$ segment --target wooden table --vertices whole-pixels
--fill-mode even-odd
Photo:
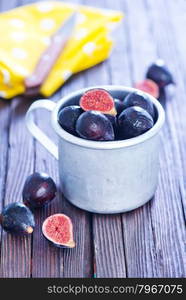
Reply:
[[[186,18],[186,2],[182,0],[175,1],[171,0],[107,0],[103,1],[95,0],[81,1],[76,2],[122,10],[125,14],[125,19],[121,27],[115,32],[116,46],[110,58],[101,64],[75,76],[64,85],[52,98],[55,102],[64,95],[85,86],[100,84],[120,84],[128,86],[132,86],[134,82],[143,79],[147,66],[159,56],[166,61],[173,73],[177,83],[175,91],[167,89],[166,114],[166,124],[163,131],[161,148],[159,185],[155,196],[149,203],[138,209],[128,213],[113,215],[101,215],[88,213],[73,206],[59,195],[57,199],[51,205],[44,209],[36,212],[36,228],[32,237],[14,237],[1,231],[0,258],[0,277],[7,277],[152,277],[185,277],[184,245],[185,239],[185,227],[186,149],[186,75],[186,42],[185,38]],[[58,172],[56,160],[38,143],[34,140],[26,128],[24,118],[31,101],[17,96],[13,101],[6,101],[0,100],[0,209],[5,205],[14,201],[21,201],[23,184],[27,176],[35,170],[47,172],[58,182]],[[72,218],[77,246],[73,249],[59,249],[51,246],[43,237],[41,231],[41,224],[46,217],[57,212],[63,212]],[[48,113],[43,112],[35,115],[38,123],[55,140],[55,136],[48,121]],[[0,7],[2,11],[34,1],[8,0],[1,0]]]

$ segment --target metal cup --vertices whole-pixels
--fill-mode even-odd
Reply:
[[[58,114],[61,108],[68,105],[78,104],[81,96],[85,91],[91,88],[103,88],[110,92],[114,98],[122,98],[130,92],[136,91],[136,89],[120,86],[97,86],[79,90],[68,95],[59,100],[57,104],[49,100],[40,100],[32,104],[26,115],[26,123],[28,128],[34,137],[50,152],[58,159],[60,182],[60,186],[65,197],[76,206],[85,210],[98,213],[116,213],[130,211],[144,204],[152,198],[156,190],[158,179],[160,140],[160,132],[165,119],[164,111],[160,103],[153,97],[148,95],[149,99],[153,102],[156,112],[156,121],[153,127],[145,133],[137,137],[125,140],[115,141],[92,141],[79,138],[70,134],[61,128],[58,122]],[[44,108],[52,112],[51,117],[51,124],[58,136],[58,147],[42,132],[34,122],[33,111],[39,108]]]

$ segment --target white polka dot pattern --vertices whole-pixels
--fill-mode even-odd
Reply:
[[[18,42],[21,41],[23,41],[24,40],[26,36],[24,32],[20,31],[16,31],[18,32],[12,32],[11,34],[11,38]]]
[[[5,84],[9,84],[10,82],[10,75],[9,71],[5,69],[1,69],[1,72],[3,76],[3,83]]]
[[[55,25],[55,21],[53,19],[49,18],[44,18],[46,19],[42,19],[40,23],[41,29],[46,30],[47,31],[52,29]]]
[[[6,96],[6,92],[4,91],[0,91],[0,97],[5,98]]]
[[[86,20],[86,16],[80,13],[77,15],[77,23],[80,24],[84,23]]]
[[[86,28],[80,28],[75,34],[74,36],[76,40],[81,40],[82,39],[87,35],[88,31]]]
[[[10,23],[11,25],[16,28],[23,28],[25,24],[23,20],[16,18],[12,19],[11,18]]]
[[[89,55],[91,55],[95,49],[96,47],[95,43],[93,42],[90,42],[86,43],[83,47],[83,52]]]
[[[64,70],[66,71],[63,71],[62,76],[64,80],[66,80],[72,75],[72,71],[68,70]]]
[[[62,39],[59,35],[54,38],[53,34],[70,15],[71,13],[76,12],[76,25],[71,35],[69,35],[69,41],[65,46],[65,51],[57,60],[47,78],[40,87],[40,91],[43,96],[47,97],[51,95],[73,74],[93,66],[102,61],[108,57],[113,44],[108,36],[112,31],[113,23],[116,24],[122,19],[121,13],[110,10],[100,9],[82,5],[78,2],[74,4],[69,0],[64,0],[60,1],[54,0],[39,0],[9,11],[4,14],[0,15],[1,35],[2,44],[0,48],[0,96],[4,98],[8,99],[24,92],[25,88],[25,78],[32,74],[40,58],[41,53],[45,53],[45,49],[53,43],[60,45]],[[50,63],[50,57],[45,54],[44,59],[46,64]]]
[[[52,40],[48,37],[43,37],[41,40],[44,45],[49,46],[51,41]]]
[[[16,64],[14,67],[14,71],[23,76],[28,76],[29,72],[27,69],[20,65]]]
[[[25,59],[27,56],[27,54],[25,50],[21,48],[13,48],[12,50],[12,54],[15,58],[20,59]]]

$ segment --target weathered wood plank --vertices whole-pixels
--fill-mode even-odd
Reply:
[[[49,205],[44,208],[37,210],[36,215],[36,227],[35,231],[33,235],[32,254],[32,277],[59,277],[59,249],[54,247],[48,243],[48,241],[43,237],[41,227],[42,229],[42,224],[45,218],[52,214],[56,213],[60,211],[60,201],[59,196]],[[35,171],[40,172],[44,172],[48,174],[52,177],[54,181],[58,184],[58,174],[57,163],[55,159],[47,152],[39,142],[35,142],[36,146],[35,157]],[[49,113],[42,110],[38,110],[35,114],[35,118],[38,125],[48,136],[55,140],[54,132],[52,130],[50,122],[50,117]]]
[[[96,277],[126,277],[125,264],[125,258],[124,253],[122,232],[121,221],[120,215],[110,216],[94,214],[93,217],[93,234],[94,250],[94,254],[96,273]],[[86,83],[87,81],[87,86],[103,84],[110,84],[112,80],[108,78],[108,68],[106,62],[92,69],[87,72]],[[99,78],[93,75],[95,74],[99,74]],[[102,79],[100,83],[100,78]]]
[[[90,214],[84,211],[79,209],[72,205],[62,196],[62,201],[61,206],[64,213],[70,216],[73,222],[74,228],[74,236],[76,243],[76,249],[65,249],[60,257],[61,259],[61,265],[64,265],[61,269],[61,276],[68,278],[71,277],[92,277],[92,260],[91,237],[91,219]],[[63,87],[61,91],[61,97],[73,91],[83,88],[85,84],[83,74],[78,74]]]
[[[2,210],[4,202],[5,187],[6,181],[7,168],[8,152],[8,143],[9,127],[10,111],[10,107],[9,103],[3,102],[4,101],[0,102],[0,134],[1,138],[0,155],[0,211]],[[2,228],[0,228],[0,255],[1,253],[1,248],[2,232]],[[2,276],[1,271],[2,271],[1,264],[0,266],[0,277]]]
[[[1,134],[0,132],[1,140],[1,149],[0,154],[1,152],[0,161],[0,210],[1,210],[3,206],[5,187],[6,175],[7,167],[8,147],[9,124],[10,114],[10,102],[5,100],[0,99],[0,126]],[[2,12],[6,9],[9,9],[16,6],[18,1],[16,0],[12,0],[7,3],[7,1],[3,0],[0,3],[0,12]]]
[[[74,222],[74,230],[76,245],[77,245],[75,249],[69,250],[64,251],[63,258],[63,268],[62,272],[64,277],[92,277],[93,273],[93,260],[92,243],[91,238],[92,240],[91,223],[91,214],[79,209],[72,205],[67,201],[63,198],[62,206],[63,208],[63,212],[67,214],[71,217]],[[61,91],[61,96],[84,87],[85,87],[86,81],[85,75],[82,71],[82,73],[77,75],[64,86]],[[77,0],[72,3],[83,4],[83,1]],[[64,1],[68,3],[68,0]]]
[[[17,98],[11,104],[11,116],[8,146],[9,146],[8,157],[8,164],[4,205],[5,205],[14,201],[21,201],[21,195],[22,189],[27,172],[32,168],[32,163],[33,163],[31,150],[32,148],[32,138],[28,137],[23,121],[25,111],[28,106],[28,103],[22,103],[22,98]],[[13,237],[3,232],[3,235],[1,247],[1,277],[29,277],[30,275],[31,239],[26,237],[18,238]],[[10,9],[18,5],[19,1],[1,1],[1,9],[2,11]],[[5,111],[3,112],[8,114],[3,116],[9,118],[9,113]],[[8,133],[8,128],[5,135],[5,137]],[[23,160],[19,160],[21,156]],[[4,141],[6,146],[5,139]]]
[[[58,199],[53,202],[50,206],[40,212],[37,219],[38,229],[34,235],[33,246],[33,268],[32,273],[33,277],[85,277],[90,276],[90,268],[91,264],[90,255],[90,234],[89,215],[85,212],[78,209],[68,203],[59,193],[58,195]],[[44,240],[41,233],[41,228],[44,218],[53,213],[56,213],[61,211],[71,217],[74,225],[74,233],[77,246],[76,248],[71,250],[65,249],[56,249],[50,246],[47,241]],[[58,184],[58,170],[57,161],[40,145],[36,142],[36,168],[40,171],[45,171],[51,175]],[[54,139],[54,134],[52,131],[50,123],[44,124],[43,120],[49,120],[49,117],[47,113],[42,114],[42,119],[40,119],[40,114],[38,111],[37,117],[37,121],[40,127]],[[81,79],[81,75],[78,75],[80,80],[76,79],[77,86],[73,85],[70,90],[75,90],[80,87],[82,83]],[[69,83],[63,89],[69,92]],[[42,258],[37,255],[40,253],[42,254]],[[56,97],[60,98],[59,92]],[[48,264],[43,265],[46,260]]]
[[[151,222],[148,208],[142,208],[130,213],[122,214],[123,231],[125,252],[126,268],[127,277],[141,277],[146,276],[143,274],[149,274],[149,277],[153,276],[153,266],[155,263],[152,256],[153,246],[153,240],[149,238],[148,241],[148,247],[145,247],[144,243],[143,243],[145,236],[152,236],[151,231]],[[124,12],[125,16],[122,27],[120,31],[122,33],[117,33],[118,37],[117,41],[121,41],[117,45],[116,49],[113,53],[117,51],[117,55],[111,57],[109,61],[112,75],[112,82],[116,84],[119,83],[130,87],[137,80],[142,80],[145,66],[138,70],[137,79],[134,76],[133,63],[139,63],[139,61],[143,60],[144,54],[142,51],[137,52],[135,48],[133,48],[133,41],[130,37],[131,33],[130,30],[132,30],[133,39],[135,39],[136,35],[143,36],[143,31],[147,31],[148,26],[148,22],[143,22],[138,31],[134,30],[134,27],[131,28],[130,24],[135,17],[137,27],[138,27],[144,15],[143,7],[140,2],[135,4],[139,7],[137,11],[135,8],[134,12],[129,11],[128,6],[129,4],[131,7],[131,2],[127,3],[120,1],[119,7],[115,7],[116,9],[121,8]],[[148,38],[144,46],[143,51],[148,53],[150,51],[149,46],[146,48],[148,42]],[[149,61],[144,62],[146,66],[153,60],[148,56]],[[114,68],[118,68],[118,72],[114,72]],[[110,0],[110,5],[112,8],[112,3]],[[143,260],[143,259],[145,260],[145,265]]]
[[[4,196],[5,188],[6,175],[7,167],[8,147],[8,137],[9,131],[10,111],[10,104],[1,100],[0,101],[0,132],[1,139],[0,154],[0,210],[2,209],[3,205]]]
[[[59,97],[84,86],[100,84],[119,84],[130,85],[134,82],[143,78],[147,66],[158,56],[164,58],[176,76],[177,86],[175,95],[171,96],[169,90],[166,111],[166,125],[163,132],[160,165],[161,169],[159,185],[155,198],[146,205],[132,212],[120,215],[107,216],[87,213],[73,206],[59,194],[52,204],[46,208],[36,212],[36,229],[33,236],[33,245],[31,249],[31,239],[25,238],[14,238],[3,232],[1,250],[1,266],[0,277],[67,277],[91,277],[93,272],[93,265],[94,261],[97,277],[185,277],[184,258],[184,237],[185,233],[183,208],[185,208],[185,184],[184,175],[186,170],[185,155],[185,118],[186,108],[183,104],[185,91],[184,81],[185,67],[185,46],[182,34],[186,22],[184,16],[185,1],[170,2],[158,0],[154,3],[148,0],[138,1],[121,0],[114,3],[110,0],[106,0],[103,6],[116,9],[121,9],[126,13],[122,28],[114,33],[117,41],[116,47],[108,61],[78,75],[68,82],[52,99],[56,102]],[[57,162],[39,143],[35,143],[25,127],[24,115],[31,102],[22,102],[21,98],[17,98],[11,103],[11,107],[4,102],[0,103],[0,131],[2,139],[0,158],[0,205],[15,201],[20,201],[23,184],[27,176],[34,170],[48,172],[58,184],[58,173]],[[42,222],[48,215],[61,211],[70,216],[74,224],[75,238],[77,245],[75,249],[57,249],[51,246],[43,237],[41,231]],[[38,124],[55,140],[55,136],[49,123],[42,120],[49,120],[48,113],[37,112],[35,116]],[[23,4],[23,1],[1,1],[1,9],[6,10],[13,7],[17,4]],[[91,0],[88,4],[94,6],[102,6],[101,2]],[[25,4],[32,1],[24,1]]]
[[[48,207],[39,212],[36,219],[37,221],[37,228],[34,234],[33,243],[32,275],[34,277],[91,277],[91,265],[90,232],[89,215],[85,212],[78,209],[71,205],[58,193],[58,198]],[[48,242],[42,237],[41,228],[43,220],[49,215],[57,212],[61,212],[65,213],[71,217],[74,225],[74,231],[76,243],[77,245],[75,249],[67,250],[69,249],[57,249],[48,244]],[[44,171],[50,174],[58,184],[58,167],[57,162],[40,144],[36,142],[36,169],[39,171]],[[74,79],[69,81],[52,99],[56,101],[64,95],[84,86],[84,81],[82,75],[78,74]],[[52,138],[56,140],[53,130],[49,121],[49,114],[42,111],[42,119],[40,112],[36,113],[37,124]]]
[[[152,265],[156,265],[152,257],[152,252],[147,250],[143,243],[144,237],[150,234],[151,236],[151,221],[149,217],[149,210],[142,208],[130,213],[122,214],[124,241],[127,277],[132,277],[143,276],[142,274],[149,274],[149,278],[153,273]],[[116,9],[120,8],[124,11],[125,17],[120,34],[117,31],[119,44],[113,53],[117,51],[117,55],[111,57],[109,61],[112,77],[112,82],[116,84],[118,83],[130,86],[135,80],[133,72],[133,62],[143,59],[144,53],[136,53],[132,46],[133,41],[130,40],[129,24],[132,22],[132,18],[136,18],[136,22],[140,23],[144,13],[142,8],[139,8],[140,4],[138,2],[138,9],[139,15],[136,16],[137,12],[135,9],[134,16],[129,17],[129,12],[126,5],[123,5],[123,1],[120,1],[119,7],[115,7]],[[143,22],[141,30],[133,32],[135,40],[136,35],[143,35],[143,30],[147,30],[148,24]],[[138,80],[141,80],[145,69],[138,69]],[[153,250],[153,240],[148,239],[149,248]],[[153,59],[148,56],[149,61],[145,62],[146,66]],[[143,257],[141,260],[141,252],[147,262],[143,263]],[[144,47],[143,50],[149,52],[149,48]],[[135,60],[131,58],[131,54],[132,50]],[[118,68],[118,72],[114,72],[114,68]],[[112,3],[110,0],[110,7],[112,7]],[[148,42],[148,39],[145,44],[145,46]]]
[[[24,122],[25,113],[28,107],[29,103],[20,97],[13,100],[11,104],[11,117],[9,135],[9,141],[8,164],[4,205],[16,201],[22,201],[22,191],[23,185],[28,174],[32,172],[33,168],[33,141],[26,130]],[[30,275],[31,242],[31,237],[17,237],[9,235],[4,232],[1,247],[1,259],[2,277],[29,277]]]
[[[0,132],[1,140],[1,148],[0,155],[1,153],[0,160],[0,210],[1,210],[3,206],[3,202],[4,198],[3,194],[5,190],[5,185],[6,175],[7,165],[8,145],[9,126],[10,118],[10,101],[0,99],[0,126],[1,134]],[[9,1],[9,3],[7,3],[7,1],[2,0],[0,3],[0,12],[4,11],[5,9],[9,9],[15,6],[16,6],[18,1],[16,0]]]
[[[166,156],[167,160],[165,165],[167,168],[165,175],[169,178],[166,187],[169,187],[170,190],[167,196],[167,206],[165,210],[168,215],[164,230],[166,229],[170,235],[169,238],[171,242],[168,249],[170,258],[172,253],[172,265],[170,269],[170,276],[180,277],[184,277],[186,272],[185,267],[185,228],[184,213],[183,209],[185,205],[185,197],[184,199],[185,192],[182,188],[185,182],[184,176],[185,172],[185,150],[184,146],[186,141],[185,134],[186,127],[185,120],[186,107],[183,105],[184,101],[184,94],[185,92],[183,71],[180,67],[182,61],[177,54],[177,47],[173,41],[174,40],[172,35],[171,24],[175,24],[176,20],[174,20],[173,16],[167,15],[167,7],[164,2],[157,1],[157,6],[149,2],[150,15],[153,21],[152,32],[157,42],[157,47],[160,54],[167,61],[175,76],[177,84],[172,101],[167,102],[167,142],[165,148]],[[155,24],[158,22],[161,28],[166,28],[166,31],[157,31]],[[158,10],[162,11],[161,15],[158,14]],[[181,7],[179,13],[182,13]],[[169,208],[169,215],[167,212]],[[176,8],[175,4],[174,11]],[[170,228],[172,229],[170,233]]]
[[[125,248],[127,269],[127,277],[157,277],[156,263],[153,256],[154,246],[149,207],[148,204],[146,206],[122,215]],[[131,71],[126,74],[130,75],[130,85],[133,85],[137,81],[143,79],[145,69],[155,56],[154,47],[152,43],[151,38],[148,34],[148,21],[146,18],[144,8],[142,1],[138,2],[124,1],[123,6],[126,15],[124,27],[125,31],[123,39],[123,43],[125,44],[125,50],[123,54],[127,59]],[[126,69],[125,64],[122,69]]]
[[[123,216],[124,234],[126,249],[127,270],[129,277],[178,277],[183,275],[183,242],[182,238],[183,232],[183,216],[181,211],[179,189],[177,182],[176,175],[172,170],[174,169],[174,162],[178,159],[176,155],[176,147],[171,130],[171,122],[175,122],[169,116],[167,111],[167,118],[168,120],[165,127],[162,142],[163,151],[161,153],[161,167],[159,188],[158,188],[155,199],[143,207],[133,212],[127,214]],[[127,24],[129,33],[130,53],[134,81],[141,80],[147,65],[157,56],[157,51],[156,46],[153,41],[156,39],[150,30],[150,26],[156,27],[158,32],[161,30],[157,26],[159,20],[154,21],[152,26],[149,18],[146,12],[146,7],[144,2],[130,1],[126,1],[125,9],[127,10],[128,20]],[[138,7],[138,10],[134,10],[134,7]],[[163,26],[164,32],[167,28]],[[179,256],[179,262],[176,261]],[[158,12],[162,11],[158,8]],[[160,51],[159,55],[163,54]]]
[[[93,234],[94,252],[95,272],[97,277],[126,277],[125,263],[125,259],[123,241],[121,221],[120,215],[105,215],[93,214]],[[91,69],[86,72],[86,86],[90,86],[104,84],[111,84],[112,80],[112,75],[110,77],[109,60]],[[103,7],[102,3],[99,1],[89,1],[89,5]],[[105,3],[104,7],[107,8],[107,3]],[[113,55],[115,58],[118,53],[114,54]],[[117,72],[117,69],[114,70]]]
[[[95,265],[95,276],[99,278],[122,278],[126,277],[125,255],[124,250],[122,230],[121,222],[121,218],[119,214],[113,215],[101,215],[95,214],[93,218],[94,249]]]
[[[41,231],[42,223],[46,217],[53,213],[58,212],[59,208],[59,197],[54,200],[53,204],[43,209],[35,210],[35,216],[36,226],[32,238],[31,261],[30,276],[35,277],[59,277],[59,250],[51,246],[44,238]],[[34,141],[34,148],[32,153],[32,157],[34,161],[33,169],[31,173],[35,171],[48,173],[57,183],[57,164],[55,160],[38,142]],[[52,136],[53,138],[54,134],[48,121],[50,115],[42,110],[35,113],[35,119],[39,126],[51,136]],[[19,5],[25,5],[36,1],[21,0]],[[30,134],[26,128],[26,133],[29,138],[32,138]],[[25,124],[24,120],[22,124]],[[32,104],[32,102],[29,103]]]
[[[172,99],[172,104],[173,112],[172,119],[176,113],[177,115],[174,121],[174,134],[177,138],[179,147],[181,158],[177,165],[177,172],[182,172],[182,174],[178,177],[184,180],[180,180],[180,192],[182,199],[182,203],[185,217],[186,219],[186,201],[184,201],[185,197],[186,185],[186,181],[184,175],[186,171],[185,152],[186,146],[185,129],[185,125],[186,105],[184,105],[184,96],[186,92],[185,83],[186,62],[185,61],[186,46],[184,42],[183,35],[183,28],[186,28],[186,1],[180,1],[180,7],[175,3],[170,2],[170,4],[167,9],[168,14],[165,19],[168,33],[166,39],[168,36],[168,43],[172,45],[171,49],[171,56],[172,54],[177,58],[171,61],[171,68],[174,73],[176,84],[175,95],[171,95],[171,90],[169,94]]]
[[[63,212],[70,216],[72,218],[74,225],[74,236],[76,243],[76,248],[71,250],[64,251],[63,260],[63,277],[92,277],[93,269],[92,264],[93,266],[93,259],[91,235],[91,215],[84,211],[79,209],[72,205],[67,201],[63,198],[62,206],[63,208]],[[83,72],[76,75],[62,88],[61,92],[61,96],[62,96],[71,92],[79,89],[85,87],[85,77]],[[72,2],[78,4],[83,4],[83,1],[77,0]],[[68,0],[64,1],[68,3]]]

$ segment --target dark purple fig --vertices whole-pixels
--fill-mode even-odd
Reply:
[[[86,111],[79,117],[76,123],[76,130],[79,136],[82,138],[90,140],[103,141],[110,141],[114,140],[114,130],[112,124],[107,117],[103,114],[99,112],[95,111]]]
[[[115,106],[117,113],[118,116],[125,108],[123,101],[120,100],[115,98],[114,100]]]
[[[12,234],[19,235],[28,235],[32,233],[35,225],[35,222],[34,217],[32,213],[29,208],[22,203],[18,202],[14,202],[4,207],[1,214],[0,215],[0,223],[3,229],[8,232]]]
[[[148,96],[144,93],[140,91],[136,91],[128,94],[123,101],[124,107],[126,108],[134,106],[138,106],[146,110],[152,117],[153,119],[155,116],[155,111],[153,103],[150,101]]]
[[[148,69],[146,74],[146,78],[148,78],[154,81],[159,87],[159,88],[163,88],[168,85],[170,84],[174,84],[174,81],[172,75],[166,66],[163,60],[159,59],[151,65]]]
[[[68,132],[74,135],[76,135],[75,127],[76,123],[76,122],[78,118],[81,114],[84,111],[79,107],[81,106],[75,105],[71,105],[73,106],[68,106],[61,109],[58,115],[58,121],[62,128]]]
[[[35,208],[38,208],[43,206],[47,204],[55,198],[57,191],[56,185],[52,178],[48,176],[48,175],[44,173],[40,173],[36,172],[29,176],[28,177],[24,185],[23,192],[23,201],[25,205]]]
[[[117,127],[117,120],[116,116],[105,114],[104,114],[109,120],[111,123],[113,127],[114,131],[114,133]]]
[[[43,223],[42,230],[43,234],[46,238],[48,240],[54,245],[61,248],[73,248],[75,247],[75,243],[73,239],[73,226],[70,218],[67,216],[63,214],[56,214],[49,216]]]
[[[149,113],[145,110],[142,108],[138,106],[134,106],[126,109],[121,113],[118,119],[119,129],[119,133],[120,139],[127,139],[135,137],[140,135],[144,133],[153,127],[154,123],[153,119]]]

